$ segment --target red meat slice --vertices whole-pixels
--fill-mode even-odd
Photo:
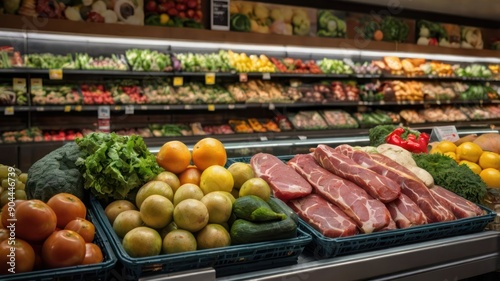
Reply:
[[[392,218],[395,222],[398,228],[407,228],[413,226],[420,225],[428,223],[427,222],[425,215],[419,207],[408,197],[402,193],[397,199],[391,202],[386,204]]]
[[[350,236],[357,234],[357,226],[343,211],[322,197],[316,194],[311,194],[305,197],[288,201],[288,205],[297,213],[299,217],[325,236],[332,238]]]
[[[292,168],[288,166],[275,156],[265,153],[258,153],[251,158],[250,163],[256,175],[257,176],[263,179],[269,184],[273,191],[274,196],[284,201],[303,197],[311,193],[312,189],[311,185]]]
[[[453,213],[457,218],[465,218],[478,216],[483,214],[483,210],[478,206],[472,202],[440,186],[435,185],[434,187],[430,189],[435,199],[443,205],[448,207]]]

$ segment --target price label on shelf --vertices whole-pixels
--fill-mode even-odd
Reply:
[[[170,106],[168,105],[166,105],[162,107],[164,108],[162,109],[166,110],[170,110]]]
[[[70,112],[71,110],[71,106],[70,105],[66,105],[64,108],[64,112]]]
[[[183,86],[183,77],[175,76],[177,77],[174,77],[173,81],[173,85],[177,87]]]
[[[269,103],[269,110],[274,110],[275,109],[275,105],[273,103]]]
[[[30,87],[32,92],[37,91],[39,91],[43,89],[43,82],[41,78],[31,78],[30,81]]]
[[[430,140],[433,141],[439,141],[446,140],[451,141],[453,142],[458,140],[459,136],[457,130],[455,126],[440,126],[438,127],[434,127],[432,130]]]
[[[76,107],[75,105],[75,111],[79,112],[82,111],[82,106],[81,105],[77,105]]]
[[[139,108],[142,110],[148,110],[148,106],[144,105],[143,105]]]
[[[115,105],[114,110],[117,111],[121,110],[121,106],[116,106]]]
[[[215,83],[216,78],[216,74],[214,73],[206,73],[205,76],[205,84],[208,85],[214,85]]]
[[[13,90],[16,91],[21,91],[25,92],[26,90],[26,79],[24,78],[13,78]]]
[[[228,104],[228,109],[232,109],[230,110],[235,109],[235,104]]]
[[[269,73],[263,73],[262,78],[264,80],[270,80],[271,78],[271,74]]]
[[[126,105],[125,108],[125,114],[128,114],[133,115],[134,113],[134,105]]]
[[[269,139],[265,136],[261,136],[260,139],[262,141],[266,141]]]
[[[5,107],[4,111],[4,115],[14,115],[14,107],[12,106],[8,106],[10,107]]]
[[[110,106],[99,106],[98,109],[98,119],[109,119],[110,117]]]
[[[63,70],[61,69],[50,69],[49,72],[49,79],[54,80],[62,80],[63,78]]]
[[[307,136],[302,136],[300,135],[298,136],[299,140],[307,140]]]
[[[42,106],[38,106],[40,107],[36,107],[35,110],[38,111],[43,111],[46,109]]]
[[[215,111],[215,105],[213,104],[209,104],[208,107],[208,111]]]
[[[248,74],[246,73],[240,73],[239,76],[239,81],[242,82],[247,82],[248,80]]]
[[[185,105],[184,108],[185,110],[189,110],[193,109],[192,105]]]

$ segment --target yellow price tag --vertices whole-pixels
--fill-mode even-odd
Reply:
[[[10,107],[5,107],[4,111],[4,115],[14,115],[14,107],[12,106],[8,106]]]
[[[41,78],[31,78],[30,83],[32,93],[34,91],[39,91],[43,89],[43,82]]]
[[[76,107],[75,105],[75,111],[80,112],[82,110],[82,106],[81,105],[77,105]]]
[[[121,106],[115,106],[115,110],[117,111],[121,110]]]
[[[62,80],[63,78],[63,70],[61,69],[50,69],[49,72],[49,78],[52,80]]]
[[[182,86],[183,86],[183,77],[174,77],[173,81],[173,85],[177,87]]]
[[[215,83],[215,77],[216,77],[215,73],[206,73],[205,78],[205,84],[208,85],[214,85]]]
[[[208,111],[215,111],[215,105],[213,104],[209,104],[208,107]]]
[[[13,78],[13,90],[16,91],[26,91],[26,79],[24,78]]]
[[[71,106],[70,105],[66,105],[64,108],[64,112],[70,112],[71,110]]]

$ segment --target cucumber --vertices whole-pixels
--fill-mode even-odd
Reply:
[[[264,222],[254,222],[239,218],[233,222],[230,231],[232,244],[239,244],[250,243],[292,238],[297,236],[298,215],[281,200],[273,197],[267,202],[267,203],[274,213],[284,214],[286,218],[280,221]]]
[[[243,219],[254,222],[258,222],[279,220],[283,220],[287,218],[286,214],[276,212],[270,207],[268,203],[259,197],[254,195],[249,195],[237,198],[233,205],[233,212],[237,218]]]

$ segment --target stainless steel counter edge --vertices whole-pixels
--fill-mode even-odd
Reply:
[[[245,280],[327,280],[368,280],[457,280],[500,270],[500,232],[494,231],[485,231],[478,233],[458,236],[363,253],[320,260],[315,260],[302,254],[298,264],[266,270],[219,278],[215,280],[222,281]]]

